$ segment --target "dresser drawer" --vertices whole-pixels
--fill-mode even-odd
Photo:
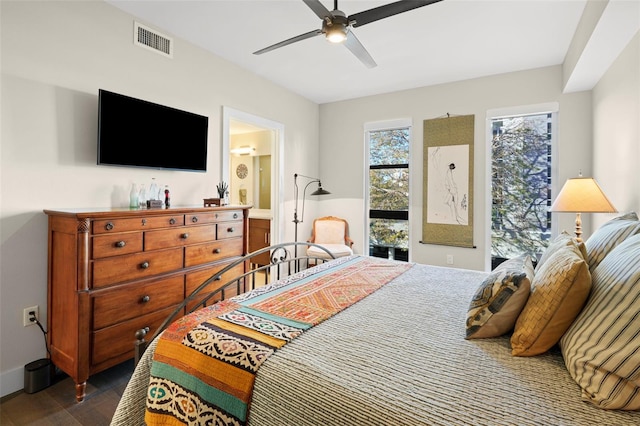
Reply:
[[[217,239],[222,240],[232,238],[241,237],[243,234],[243,221],[236,221],[234,222],[226,222],[217,224]]]
[[[243,219],[243,214],[241,210],[231,210],[227,211],[217,212],[218,222],[229,221],[235,221],[237,220],[242,221]]]
[[[93,221],[93,233],[96,234],[121,232],[130,231],[141,231],[151,229],[163,228],[184,225],[184,215],[164,215],[162,216],[153,216],[138,218],[110,219]]]
[[[150,231],[145,233],[144,242],[145,251],[153,250],[172,247],[183,246],[189,244],[194,244],[216,240],[216,224],[211,225],[183,227],[173,229]]]
[[[210,243],[189,246],[185,248],[185,267],[193,266],[216,261],[226,258],[238,256],[242,255],[243,251],[243,240],[239,238],[234,240],[218,241]]]
[[[130,233],[106,234],[94,237],[92,241],[92,251],[94,259],[132,253],[143,251],[143,236],[142,232],[128,232]]]
[[[93,263],[93,288],[97,288],[131,280],[144,278],[167,272],[181,269],[183,265],[183,248],[172,249],[138,253],[95,260]]]
[[[92,333],[92,356],[91,363],[95,365],[127,353],[133,356],[136,331],[149,326],[148,339],[152,336],[165,319],[172,313],[176,306],[173,306],[168,308],[133,319]]]
[[[155,280],[133,285],[129,285],[114,291],[109,290],[101,292],[93,298],[93,313],[94,317],[93,329],[96,330],[159,310],[170,306],[174,306],[182,301],[184,297],[184,275],[160,280]]]
[[[205,281],[218,271],[229,265],[229,263],[225,263],[210,269],[187,274],[185,284],[185,297],[189,295]],[[212,282],[204,289],[200,293],[200,297],[195,299],[196,300],[186,306],[187,310],[191,309],[196,303],[196,302],[207,294],[216,290],[233,278],[244,274],[244,265],[241,264],[225,273],[220,280]],[[225,299],[242,293],[246,290],[244,284],[241,284],[239,293],[234,284],[225,291]],[[211,299],[206,305],[210,305],[221,299],[220,295],[216,295],[216,297]]]
[[[200,224],[213,223],[225,221],[243,220],[243,214],[241,210],[231,210],[229,211],[212,212],[202,213],[197,213],[187,214],[185,218],[185,224],[187,225]]]

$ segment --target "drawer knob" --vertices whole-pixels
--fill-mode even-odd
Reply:
[[[229,227],[228,229],[227,227],[227,232],[230,233],[234,232],[234,228],[233,227]]]
[[[140,263],[140,267],[143,269],[145,269],[149,268],[150,265],[148,261],[146,261],[141,264]]]
[[[141,302],[144,303],[146,303],[150,301],[150,297],[149,295],[145,295],[141,298]]]
[[[169,221],[170,225],[174,225],[176,222],[175,218],[171,218]]]
[[[234,213],[233,216],[234,219],[237,219],[239,215],[237,214],[239,213]]]
[[[222,280],[222,276],[219,276],[215,278],[215,281],[221,281]]]
[[[189,234],[187,233],[183,233],[181,236],[182,239],[187,239],[189,236]]]
[[[221,253],[221,249],[219,248],[217,248],[213,250],[213,253],[217,254]]]
[[[191,220],[193,223],[197,223],[198,222],[198,218],[197,216],[193,216]]]
[[[125,241],[119,241],[115,243],[115,247],[120,248],[121,248],[125,247],[126,243]]]
[[[111,222],[107,222],[105,226],[105,230],[109,231],[112,230],[113,230],[114,226],[115,225]]]

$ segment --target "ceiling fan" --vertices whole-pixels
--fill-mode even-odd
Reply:
[[[356,13],[347,17],[344,13],[338,9],[338,0],[334,0],[334,10],[330,11],[318,0],[302,0],[322,21],[322,28],[305,33],[272,45],[254,52],[256,56],[296,42],[301,41],[322,34],[332,43],[342,43],[369,69],[378,65],[357,38],[351,29],[385,18],[438,2],[443,0],[403,0]]]

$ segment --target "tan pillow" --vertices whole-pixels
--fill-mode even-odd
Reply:
[[[531,356],[540,354],[545,352],[558,342],[580,312],[589,294],[591,286],[591,276],[586,262],[577,246],[568,245],[553,253],[535,274],[532,284],[531,294],[522,312],[516,322],[515,329],[511,338],[512,356]]]
[[[640,222],[635,212],[631,212],[612,219],[604,224],[593,233],[588,239],[585,244],[587,249],[587,259],[592,273],[598,265],[613,248],[630,236],[640,233]]]
[[[554,239],[543,253],[536,266],[536,273],[546,261],[557,251],[567,246],[577,247],[580,252],[582,256],[586,261],[587,257],[587,251],[584,242],[578,242],[577,239],[565,231],[563,231]]]
[[[534,272],[531,257],[524,255],[501,263],[482,283],[476,292],[471,302],[467,313],[466,328],[466,339],[497,337],[511,331],[530,294],[530,287]]]
[[[582,398],[604,409],[640,410],[640,234],[628,238],[617,246],[602,260],[593,273],[593,289],[583,310],[559,342],[567,369],[582,389]]]

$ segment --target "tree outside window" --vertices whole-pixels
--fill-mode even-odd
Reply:
[[[369,175],[369,229],[370,255],[382,257],[390,257],[399,260],[408,260],[409,232],[408,212],[409,208],[409,157],[410,137],[409,128],[369,131],[370,166]]]
[[[524,253],[536,256],[547,247],[551,234],[551,216],[549,209],[551,202],[551,136],[552,114],[540,114],[496,119],[492,120],[493,133],[492,148],[492,258],[510,258]]]

